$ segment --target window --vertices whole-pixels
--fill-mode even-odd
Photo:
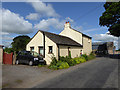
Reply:
[[[30,47],[30,51],[34,51],[34,47]]]
[[[47,53],[53,53],[52,48],[52,46],[49,46],[49,52]]]
[[[39,48],[39,55],[42,56],[43,56],[43,47],[41,46],[37,47]]]
[[[88,43],[90,43],[90,39],[88,39]]]

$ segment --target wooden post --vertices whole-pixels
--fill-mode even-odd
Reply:
[[[16,60],[16,52],[14,50],[13,62],[13,66],[15,64]]]

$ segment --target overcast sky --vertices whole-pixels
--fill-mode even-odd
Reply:
[[[63,30],[64,25],[66,21],[70,21],[71,27],[88,35],[92,37],[93,37],[93,42],[98,41],[105,41],[103,42],[110,41],[114,41],[115,43],[116,48],[117,46],[117,40],[118,38],[107,34],[108,31],[106,27],[100,27],[99,24],[99,18],[102,14],[105,11],[103,6],[104,4],[104,2],[68,2],[53,2],[49,3],[37,2],[4,2],[2,3],[2,7],[0,10],[3,13],[0,13],[0,16],[2,20],[2,33],[0,33],[2,35],[2,39],[0,38],[1,42],[2,41],[1,45],[2,44],[6,46],[10,46],[10,42],[11,43],[13,38],[19,35],[27,35],[31,37],[33,37],[33,36],[39,29],[58,34]]]

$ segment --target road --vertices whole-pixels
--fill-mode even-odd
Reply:
[[[49,80],[42,83],[36,85],[34,88],[118,88],[118,59],[115,59],[102,57],[99,60],[95,59],[97,60],[92,60],[85,63],[80,64],[77,68],[68,72],[64,73],[63,74]]]

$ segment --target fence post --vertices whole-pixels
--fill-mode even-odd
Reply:
[[[16,60],[16,52],[14,50],[13,61],[13,66],[15,64]]]

